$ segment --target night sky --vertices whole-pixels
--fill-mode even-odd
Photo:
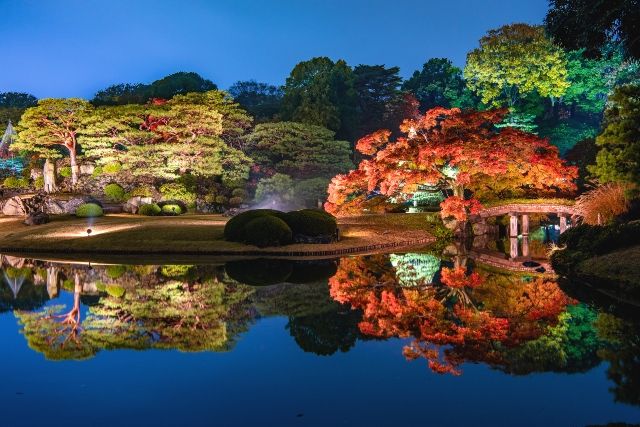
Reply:
[[[0,44],[3,59],[0,63],[0,91],[25,91],[40,97],[91,97],[98,90],[115,83],[149,82],[176,71],[196,71],[225,89],[237,80],[253,79],[280,85],[297,62],[317,56],[344,59],[351,65],[366,64],[398,65],[405,78],[431,57],[448,57],[458,66],[463,66],[467,52],[477,46],[478,39],[489,29],[513,22],[541,24],[547,8],[547,0],[219,0],[0,0]]]

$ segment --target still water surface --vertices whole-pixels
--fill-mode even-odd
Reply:
[[[640,324],[617,305],[584,295],[574,286],[557,282],[551,275],[515,272],[480,263],[462,251],[444,256],[430,253],[384,254],[309,262],[278,260],[251,260],[189,265],[123,265],[73,264],[3,256],[0,292],[0,335],[3,369],[0,384],[0,426],[136,425],[177,426],[464,425],[577,426],[615,422],[640,423]]]

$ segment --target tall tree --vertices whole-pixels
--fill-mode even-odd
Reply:
[[[229,93],[237,103],[251,115],[258,122],[263,122],[273,120],[280,111],[283,94],[282,88],[265,83],[257,82],[253,80],[247,81],[239,81],[233,84],[229,89]]]
[[[191,92],[204,92],[217,89],[217,86],[209,80],[205,79],[198,74],[193,72],[177,72],[155,81],[150,84],[116,84],[97,92],[91,102],[96,106],[105,105],[143,104],[154,98],[168,99],[178,94],[185,94]]]
[[[282,104],[282,119],[322,126],[334,131],[339,139],[352,140],[355,134],[357,97],[354,87],[354,77],[351,69],[343,59],[335,62],[326,57],[318,57],[298,63],[291,72],[284,87],[284,96]]]
[[[609,99],[609,105],[605,112],[603,132],[596,139],[596,144],[599,148],[596,160],[596,164],[589,169],[600,181],[605,182],[617,181],[634,183],[640,186],[640,126],[640,85],[625,85],[617,88]]]
[[[75,98],[59,99],[49,98],[38,101],[38,105],[27,109],[24,113],[17,129],[18,139],[10,148],[15,151],[25,151],[44,158],[54,158],[61,157],[61,152],[67,151],[70,159],[72,178],[72,185],[76,185],[78,177],[78,166],[77,162],[78,146],[78,138],[84,119],[94,111],[92,105],[83,99]]]
[[[30,94],[18,92],[4,92],[0,94],[0,133],[4,132],[4,128],[10,120],[15,124],[17,124],[25,110],[30,107],[37,105],[37,98]]]
[[[464,75],[469,88],[480,95],[484,103],[496,106],[514,106],[524,97],[534,92],[553,101],[564,94],[569,86],[567,79],[567,66],[564,51],[554,45],[550,39],[546,37],[543,27],[524,24],[512,24],[490,31],[480,41],[480,46],[468,54]]]
[[[468,108],[474,108],[476,103],[472,94],[467,91],[465,85],[461,69],[454,66],[450,60],[445,58],[433,58],[424,63],[420,71],[416,70],[411,77],[403,83],[402,89],[411,92],[420,103],[420,111],[424,112],[435,107],[440,107],[449,108],[453,107]]]
[[[636,0],[549,0],[549,10],[545,19],[546,28],[556,41],[565,48],[569,50],[574,50],[585,48],[588,57],[599,57],[602,49],[608,42],[619,42],[628,56],[640,59],[640,2]]]
[[[390,127],[385,122],[388,111],[401,95],[399,91],[401,80],[398,67],[393,67],[387,68],[383,65],[359,65],[354,68],[354,88],[357,95],[357,114],[358,118],[357,137],[363,136],[381,127]]]

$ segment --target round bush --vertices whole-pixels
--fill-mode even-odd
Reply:
[[[121,163],[117,162],[113,162],[107,164],[102,167],[102,171],[107,174],[115,174],[121,171],[122,167]]]
[[[158,204],[152,203],[150,204],[144,204],[139,207],[138,212],[139,215],[150,216],[156,216],[161,214],[162,213],[162,209]]]
[[[176,216],[181,214],[182,210],[179,205],[175,204],[169,204],[162,206],[161,211],[163,215],[170,216]]]
[[[94,178],[99,176],[103,174],[103,167],[101,166],[96,166],[93,171],[92,176]]]
[[[274,216],[282,216],[285,214],[279,211],[268,209],[257,209],[243,212],[232,217],[226,224],[224,230],[224,238],[229,241],[242,242],[246,241],[245,227],[250,221],[256,218],[270,215]]]
[[[224,205],[225,204],[228,202],[228,198],[226,196],[222,195],[219,195],[215,197],[215,202],[218,204]]]
[[[225,264],[225,271],[229,277],[243,284],[251,286],[266,286],[281,283],[287,281],[292,271],[292,265],[291,261],[274,259],[255,259],[253,260],[246,260],[230,261]]]
[[[149,186],[141,186],[137,187],[131,191],[131,197],[153,197],[154,189],[153,187]]]
[[[72,174],[71,167],[67,166],[60,168],[58,173],[59,173],[60,176],[66,178],[71,177]]]
[[[314,210],[303,210],[299,211],[293,211],[286,214],[284,219],[291,229],[294,235],[300,235],[312,237],[325,236],[330,236],[335,235],[337,228],[337,223],[335,218],[329,214]]]
[[[81,205],[77,208],[75,213],[77,217],[99,217],[104,215],[103,209],[98,204],[92,203],[86,203]]]
[[[112,183],[105,186],[103,191],[105,196],[109,201],[116,202],[120,202],[124,200],[125,196],[125,192],[123,188],[119,184],[115,183]]]
[[[29,184],[29,180],[23,177],[18,178],[18,177],[13,176],[9,176],[4,180],[3,185],[5,188],[10,189],[23,189],[28,188]]]
[[[231,192],[232,197],[238,197],[244,199],[242,200],[247,199],[247,191],[242,188],[236,188]]]
[[[187,205],[183,202],[179,200],[167,200],[159,202],[158,203],[159,207],[162,208],[165,206],[170,205],[176,205],[180,207],[181,213],[186,213],[188,210]]]
[[[34,180],[34,186],[36,190],[40,190],[44,188],[44,177],[42,176],[40,176]]]
[[[195,205],[196,198],[196,194],[193,192],[188,190],[183,183],[173,182],[175,183],[168,183],[161,186],[159,190],[165,200],[179,200],[185,203],[187,206],[192,207]]]
[[[247,243],[260,247],[277,246],[285,245],[292,242],[292,232],[289,226],[281,219],[272,215],[265,216],[256,218],[250,221],[245,227],[245,235]]]
[[[123,297],[125,293],[125,289],[121,286],[117,285],[107,285],[105,288],[107,294],[113,297],[117,298],[121,298]]]
[[[243,200],[241,197],[231,197],[229,200],[229,205],[234,206],[239,206],[241,203],[242,205]]]

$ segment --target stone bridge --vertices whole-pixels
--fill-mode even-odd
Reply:
[[[543,203],[514,203],[495,206],[484,208],[477,214],[472,217],[471,221],[477,223],[484,223],[487,218],[505,215],[509,215],[510,219],[509,236],[516,237],[520,234],[527,237],[529,233],[529,215],[534,214],[556,214],[560,219],[560,233],[564,232],[570,226],[567,220],[578,215],[573,205],[549,202],[550,203]]]

